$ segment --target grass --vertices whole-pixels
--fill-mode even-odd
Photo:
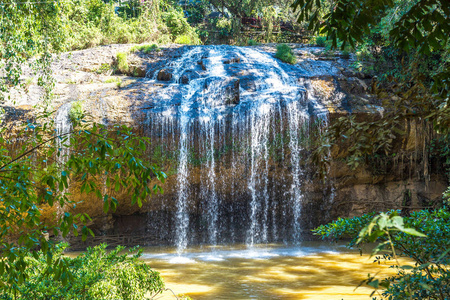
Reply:
[[[118,77],[114,77],[110,78],[104,81],[104,83],[115,83],[118,89],[120,89],[122,86],[122,78]]]
[[[122,52],[118,52],[116,57],[117,59],[117,70],[122,73],[126,74],[129,70],[128,60],[127,55],[127,53]]]
[[[284,44],[279,44],[277,47],[277,51],[275,57],[279,59],[284,62],[291,64],[295,64],[297,61],[297,59],[293,52],[293,51],[288,45]]]
[[[119,79],[115,77],[111,77],[113,78],[108,78],[108,79],[103,82],[105,83],[114,83],[118,81],[119,81]]]
[[[133,46],[130,50],[131,52],[135,52],[140,51],[146,53],[144,54],[148,54],[155,51],[161,51],[157,44],[146,44],[145,45],[141,45]]]
[[[110,65],[106,63],[103,63],[99,68],[95,70],[95,73],[100,74],[108,74],[111,70],[112,69]]]

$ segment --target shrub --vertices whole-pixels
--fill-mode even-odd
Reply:
[[[181,35],[177,37],[174,42],[177,44],[184,44],[188,45],[192,44],[192,42],[191,38],[187,35]]]
[[[291,64],[295,64],[297,61],[296,57],[293,52],[293,51],[288,45],[284,44],[281,44],[277,46],[277,51],[275,57],[279,59],[284,62]]]
[[[192,28],[187,21],[182,10],[180,9],[175,9],[172,7],[168,7],[167,11],[162,13],[162,18],[169,30],[173,37],[175,37],[181,35],[191,33],[189,32],[193,30]]]
[[[172,36],[172,40],[176,43],[185,44],[201,44],[201,41],[197,33],[193,27],[191,27],[184,15],[183,11],[180,9],[176,9],[170,6],[169,6],[166,11],[162,13],[162,19],[170,32]]]
[[[315,42],[317,46],[321,47],[325,47],[326,45],[326,37],[324,36],[316,36],[315,38]]]
[[[256,46],[260,44],[256,41],[252,39],[249,39],[247,43],[249,47],[250,46]]]
[[[84,114],[82,102],[80,101],[74,101],[76,102],[72,102],[71,108],[69,112],[69,116],[72,122],[76,122],[82,118]]]
[[[126,73],[130,70],[129,69],[127,58],[127,53],[119,52],[116,57],[117,61],[117,70],[120,72],[125,74]]]
[[[66,267],[66,273],[61,276],[70,280],[65,284],[49,275],[47,271],[47,261],[48,255],[40,251],[37,258],[30,255],[26,258],[31,265],[25,271],[28,278],[17,286],[18,295],[14,295],[14,299],[31,300],[62,299],[77,299],[106,300],[111,299],[136,300],[144,299],[147,294],[156,295],[164,289],[164,284],[158,272],[153,271],[147,264],[138,260],[142,253],[133,249],[124,254],[118,254],[123,251],[125,247],[118,247],[111,251],[106,252],[106,244],[87,249],[87,251],[74,258],[65,257],[61,254],[68,244],[60,244],[54,254],[52,259],[61,261]],[[12,295],[6,289],[2,289],[1,299],[12,299]]]
[[[219,32],[219,35],[222,37],[226,37],[232,34],[232,23],[231,19],[222,17],[224,18],[222,18],[216,19],[215,26]]]

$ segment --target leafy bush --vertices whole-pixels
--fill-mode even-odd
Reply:
[[[69,285],[55,279],[47,273],[47,264],[48,256],[42,252],[38,253],[37,258],[30,255],[25,259],[29,262],[29,267],[25,270],[26,280],[18,284],[15,297],[4,289],[0,295],[1,299],[45,300],[50,299],[78,299],[105,300],[112,299],[136,300],[145,299],[146,294],[154,295],[163,291],[164,284],[158,272],[154,271],[146,264],[138,260],[142,252],[133,249],[123,254],[118,254],[123,251],[125,247],[118,247],[110,252],[106,251],[106,244],[87,249],[87,251],[74,258],[64,257],[62,253],[68,244],[60,244],[51,259],[59,258],[67,268],[67,272],[63,276],[71,281]]]
[[[175,8],[171,6],[167,6],[166,11],[162,13],[162,19],[167,27],[172,37],[172,39],[175,43],[186,44],[200,44],[201,42],[199,37],[195,30],[187,21],[181,8]]]
[[[177,44],[184,44],[188,45],[192,44],[192,42],[191,38],[187,35],[181,35],[177,37],[174,42]]]
[[[320,47],[325,47],[326,45],[326,37],[324,36],[316,36],[315,39],[315,44]]]
[[[83,110],[83,106],[81,101],[74,101],[76,102],[72,102],[71,108],[69,112],[69,116],[72,122],[76,122],[82,118],[84,114]]]
[[[277,46],[277,51],[275,57],[283,61],[284,62],[291,64],[295,64],[297,61],[296,57],[294,54],[292,49],[286,44],[281,44]]]
[[[117,70],[122,73],[124,74],[128,72],[129,70],[128,62],[127,53],[120,52],[116,54],[117,63]]]
[[[450,270],[447,266],[450,262],[450,211],[446,208],[442,208],[435,211],[429,211],[425,210],[411,213],[410,217],[400,217],[396,211],[381,215],[370,214],[348,219],[341,218],[334,222],[321,226],[314,230],[315,234],[320,235],[324,238],[340,239],[351,237],[350,247],[381,239],[381,243],[375,249],[375,254],[382,250],[390,252],[376,258],[376,262],[394,259],[399,255],[407,256],[415,262],[414,267],[396,265],[398,275],[380,280],[370,275],[365,283],[377,289],[384,288],[383,297],[390,299],[450,299]],[[426,237],[414,230],[413,228],[420,228]]]
[[[247,43],[249,47],[250,46],[256,46],[260,44],[256,41],[252,39],[249,39]]]
[[[224,18],[220,18],[216,19],[215,24],[215,26],[219,32],[219,35],[222,37],[226,37],[231,35],[232,33],[232,23],[231,19],[222,17]]]
[[[121,17],[125,19],[136,18],[140,16],[143,10],[141,4],[140,0],[129,0],[125,2],[120,6],[119,6],[117,10],[117,14]]]
[[[58,41],[61,48],[68,50],[82,49],[99,45],[115,43],[142,43],[142,42],[156,39],[158,34],[157,25],[158,15],[150,15],[142,13],[145,9],[153,9],[141,5],[139,1],[133,0],[131,8],[121,7],[118,15],[115,11],[114,2],[106,3],[101,0],[78,0],[76,1],[68,1],[60,15],[58,34],[62,34],[63,38]]]

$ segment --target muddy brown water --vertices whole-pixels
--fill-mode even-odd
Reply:
[[[146,248],[142,258],[154,269],[160,272],[167,286],[177,295],[183,294],[197,300],[216,299],[330,299],[342,300],[371,299],[369,295],[373,290],[367,287],[356,288],[363,279],[367,278],[367,274],[374,274],[378,272],[377,278],[395,274],[395,270],[389,267],[394,262],[378,264],[374,262],[374,257],[370,258],[369,251],[361,256],[358,250],[349,250],[345,246],[320,242],[303,243],[299,246],[269,245],[256,246],[250,249],[245,246],[225,246],[188,248],[184,253],[178,254],[174,248]],[[176,299],[171,293],[166,292],[163,297],[158,299]]]

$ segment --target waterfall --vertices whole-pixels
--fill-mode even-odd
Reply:
[[[294,229],[293,234],[293,243],[299,243],[300,241],[301,233],[300,222],[302,198],[301,185],[302,168],[301,165],[301,150],[302,144],[301,140],[302,136],[302,125],[306,123],[305,120],[307,116],[303,115],[297,102],[293,102],[288,105],[289,117],[289,127],[290,139],[289,146],[291,153],[292,177],[292,182],[290,190],[291,194],[291,201],[293,212]]]
[[[56,134],[60,137],[56,139],[57,147],[60,152],[60,156],[58,158],[58,164],[62,165],[67,162],[68,158],[70,154],[70,133],[72,129],[72,123],[70,119],[69,113],[72,106],[71,102],[62,105],[57,111],[55,118],[55,126]]]
[[[252,48],[224,46],[206,46],[202,47],[186,47],[180,58],[166,66],[171,68],[172,76],[168,83],[156,93],[154,102],[147,113],[148,134],[152,139],[153,147],[165,147],[163,151],[176,155],[176,190],[173,234],[173,241],[181,254],[190,243],[202,242],[212,245],[228,242],[244,242],[250,247],[259,243],[267,243],[281,239],[293,243],[301,242],[302,208],[304,200],[303,181],[306,173],[304,152],[305,142],[308,138],[308,128],[310,109],[319,107],[314,98],[308,99],[308,86],[298,81],[294,75],[300,72],[298,68],[280,62],[269,54]],[[158,77],[157,71],[151,80],[155,81]],[[167,226],[158,225],[162,228],[171,228]]]

